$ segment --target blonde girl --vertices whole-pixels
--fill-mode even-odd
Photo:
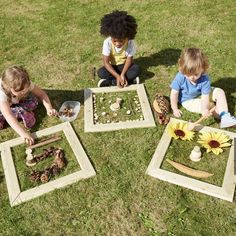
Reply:
[[[34,114],[32,111],[36,109],[38,104],[37,97],[41,100],[49,116],[58,114],[57,112],[52,106],[49,98],[45,92],[39,87],[35,85],[30,81],[28,73],[23,67],[19,66],[11,66],[4,71],[0,79],[0,130],[4,127],[6,122],[24,139],[26,143],[30,145],[34,143],[34,139],[29,132],[20,125],[18,121],[21,118],[23,122],[26,129],[33,127],[36,121]]]

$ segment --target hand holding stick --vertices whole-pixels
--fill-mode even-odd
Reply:
[[[188,130],[193,130],[197,124],[201,123],[201,122],[207,118],[208,117],[203,116],[202,117],[198,119],[198,120],[193,123],[189,123],[188,126]],[[216,108],[214,105],[214,107],[210,109],[210,113],[212,113],[215,109]]]
[[[27,149],[31,149],[43,146],[50,143],[60,140],[62,137],[58,136],[59,137],[53,137],[44,141],[38,143],[33,145],[28,146]]]

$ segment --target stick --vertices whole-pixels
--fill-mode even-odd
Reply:
[[[40,147],[53,142],[57,141],[61,139],[60,135],[59,137],[54,137],[44,141],[38,143],[27,147],[27,149],[32,149],[38,147]]]
[[[193,123],[190,123],[188,126],[188,130],[193,130],[197,124],[198,124],[207,118],[208,117],[203,116],[202,117],[198,119],[198,120]],[[212,113],[215,109],[216,108],[214,105],[214,107],[210,109],[210,113]]]

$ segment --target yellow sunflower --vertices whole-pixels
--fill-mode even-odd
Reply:
[[[211,152],[211,150],[214,154],[218,155],[223,152],[223,150],[222,148],[231,146],[231,143],[227,142],[231,139],[223,133],[219,132],[206,132],[201,134],[200,133],[198,143],[200,143],[203,147],[207,149],[207,153]]]
[[[169,124],[168,129],[168,131],[169,135],[175,139],[187,140],[191,140],[193,138],[194,134],[194,132],[189,130],[188,127],[188,123],[184,123],[183,122],[179,123],[175,123]]]

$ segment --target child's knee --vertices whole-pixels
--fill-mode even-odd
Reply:
[[[214,88],[212,96],[214,102],[215,101],[219,98],[222,98],[222,96],[225,96],[225,93],[223,89],[219,88]]]
[[[130,69],[136,74],[136,76],[140,75],[141,70],[139,65],[135,64],[133,64]]]
[[[98,69],[97,74],[100,78],[104,78],[103,79],[107,77],[108,71],[104,68],[106,67],[102,67]]]

